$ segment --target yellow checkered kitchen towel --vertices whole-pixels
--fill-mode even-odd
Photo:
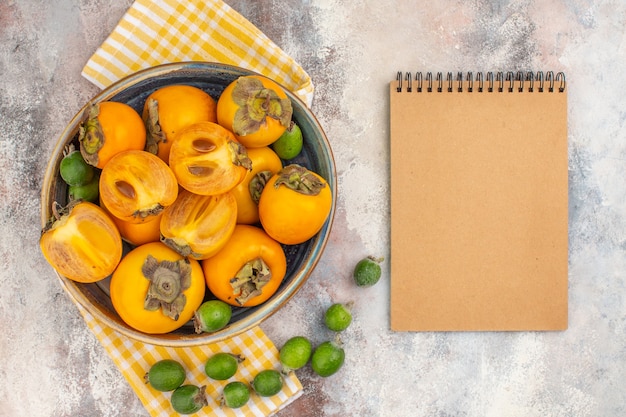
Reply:
[[[313,85],[307,73],[290,57],[253,25],[221,0],[136,0],[110,35],[89,60],[83,69],[82,75],[102,89],[116,81],[141,69],[172,62],[199,61],[220,62],[252,70],[274,79],[292,91],[310,106],[313,98]],[[256,327],[240,335],[213,345],[185,348],[174,348],[150,345],[130,339],[103,324],[76,302],[86,322],[134,390],[152,417],[176,416],[169,402],[170,394],[156,391],[143,383],[143,376],[152,363],[165,358],[173,358],[184,364],[187,371],[187,383],[207,386],[209,405],[195,415],[199,417],[210,416],[269,416],[286,406],[302,394],[302,386],[295,375],[286,378],[283,390],[273,397],[265,398],[253,394],[249,403],[242,408],[234,410],[219,407],[216,399],[226,382],[212,381],[204,373],[204,363],[212,353],[220,351],[239,353],[246,357],[233,379],[249,381],[262,369],[279,367],[278,350],[260,328]]]
[[[89,60],[83,69],[82,75],[102,89],[124,77],[141,69],[172,62],[195,61],[217,62],[241,67],[266,75],[288,88],[310,106],[313,98],[313,84],[307,73],[289,56],[256,27],[221,0],[136,0],[111,34]]]
[[[177,348],[151,345],[131,339],[103,324],[77,302],[75,302],[89,327],[101,343],[138,397],[152,417],[169,417],[177,415],[170,403],[171,393],[159,392],[144,382],[144,375],[153,363],[162,359],[173,359],[179,361],[186,370],[185,384],[193,384],[199,386],[205,386],[209,405],[193,415],[199,417],[257,416],[269,416],[284,408],[302,394],[302,385],[293,373],[284,378],[283,390],[272,397],[262,397],[252,393],[249,403],[239,409],[232,409],[220,406],[218,398],[226,384],[234,380],[250,382],[258,372],[264,369],[279,369],[278,350],[271,341],[258,326],[231,338],[214,344],[185,348]],[[244,360],[239,366],[236,374],[227,381],[214,381],[204,373],[204,364],[211,355],[219,352],[228,352],[243,356]]]

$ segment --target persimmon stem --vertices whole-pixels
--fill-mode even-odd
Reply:
[[[177,261],[159,261],[151,255],[146,258],[142,268],[142,272],[146,279],[150,280],[150,285],[144,303],[145,310],[154,311],[160,309],[167,316],[177,321],[184,308],[187,301],[183,292],[191,286],[191,267],[188,260],[184,259]]]
[[[262,258],[258,257],[246,263],[230,281],[233,292],[236,296],[235,300],[242,306],[249,300],[261,294],[263,288],[270,280],[272,275],[269,267]]]

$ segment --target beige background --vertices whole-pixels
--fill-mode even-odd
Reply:
[[[355,300],[354,323],[344,336],[348,358],[341,372],[323,381],[307,369],[298,373],[305,387],[305,395],[280,416],[469,416],[474,417],[617,416],[626,415],[626,340],[625,257],[626,225],[626,82],[623,73],[626,51],[626,4],[622,1],[579,0],[453,1],[234,0],[230,3],[305,67],[317,87],[313,108],[333,145],[339,177],[338,213],[328,248],[311,279],[288,305],[262,326],[278,346],[296,333],[310,334],[316,343],[326,338],[319,312],[334,301]],[[569,87],[570,268],[569,279],[569,330],[555,333],[432,333],[396,334],[389,331],[388,266],[380,284],[367,290],[355,288],[350,281],[351,266],[365,255],[388,256],[389,211],[388,118],[387,82],[400,70],[460,71],[539,70],[566,71]],[[131,0],[0,0],[0,221],[2,234],[0,250],[0,326],[0,416],[147,417],[139,402],[85,324],[39,252],[39,188],[50,151],[66,123],[98,89],[79,76],[81,68],[130,5]]]

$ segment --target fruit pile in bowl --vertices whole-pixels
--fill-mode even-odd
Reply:
[[[331,148],[321,126],[306,105],[291,92],[270,79],[241,68],[221,64],[193,62],[161,65],[133,74],[102,91],[80,110],[63,132],[51,156],[44,180],[41,203],[42,219],[41,250],[71,297],[99,320],[128,337],[148,343],[167,346],[190,346],[216,342],[233,336],[259,324],[286,303],[306,281],[323,253],[334,217],[336,194],[336,173]],[[218,326],[210,316],[223,313],[226,305],[228,310]]]

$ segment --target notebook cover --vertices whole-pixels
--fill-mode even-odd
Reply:
[[[397,92],[397,82],[390,82],[391,224],[391,329],[397,331],[493,331],[562,330],[568,327],[568,203],[567,92],[481,92]]]

